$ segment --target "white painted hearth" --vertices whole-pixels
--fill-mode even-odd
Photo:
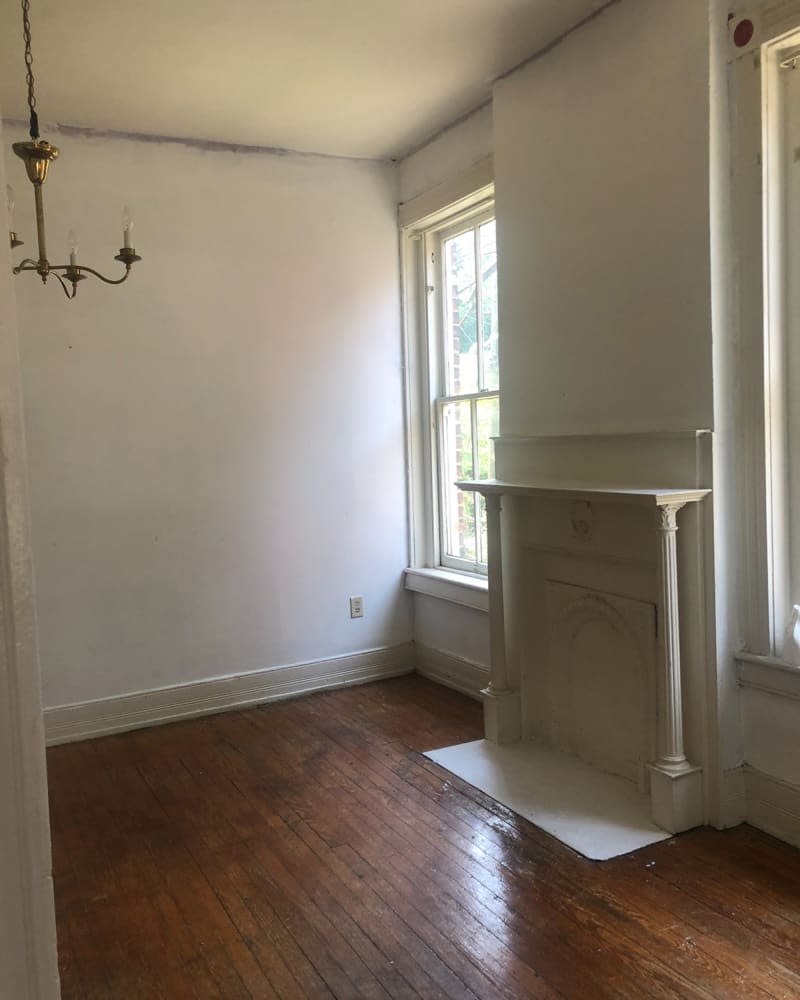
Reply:
[[[701,485],[709,435],[687,433],[553,439],[498,439],[497,468],[505,479],[464,482],[461,488],[482,494],[486,500],[489,547],[489,613],[491,636],[491,681],[483,693],[487,741],[504,744],[525,740],[578,757],[603,772],[624,777],[649,797],[653,821],[672,834],[701,824],[705,816],[703,761],[705,756],[702,522],[698,508],[710,491]],[[686,531],[679,558],[679,523]],[[680,635],[684,617],[688,634]],[[679,580],[684,607],[679,606]]]

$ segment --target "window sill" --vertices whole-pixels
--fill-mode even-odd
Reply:
[[[486,578],[438,568],[410,568],[405,571],[405,589],[440,599],[479,611],[488,612],[488,582]]]
[[[739,665],[739,686],[755,689],[779,696],[800,700],[800,668],[777,657],[740,652],[736,658]]]

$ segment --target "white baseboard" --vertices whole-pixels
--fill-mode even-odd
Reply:
[[[202,681],[98,700],[46,709],[44,714],[47,745],[55,745],[258,704],[321,690],[389,678],[413,672],[415,667],[413,642],[354,654]]]
[[[754,826],[800,848],[800,787],[786,783],[745,764],[743,768],[747,800],[747,822]]]
[[[477,700],[481,699],[480,691],[488,685],[490,677],[489,668],[446,652],[419,643],[415,643],[417,673],[445,686],[452,688]]]

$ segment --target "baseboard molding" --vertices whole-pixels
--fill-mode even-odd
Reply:
[[[44,714],[47,745],[55,745],[268,702],[322,690],[369,682],[412,673],[416,667],[413,642],[350,655],[285,666],[110,698],[46,709]]]
[[[750,824],[795,846],[800,847],[800,787],[786,783],[747,765],[743,766],[747,803],[747,820]]]
[[[417,673],[431,680],[454,689],[480,701],[480,691],[488,685],[490,677],[489,668],[438,649],[415,643]]]

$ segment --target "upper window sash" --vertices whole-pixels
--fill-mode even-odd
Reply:
[[[431,385],[434,397],[453,396],[498,389],[497,338],[497,267],[493,203],[477,207],[465,216],[430,233],[426,245],[428,272],[430,349],[435,356],[431,360]]]

